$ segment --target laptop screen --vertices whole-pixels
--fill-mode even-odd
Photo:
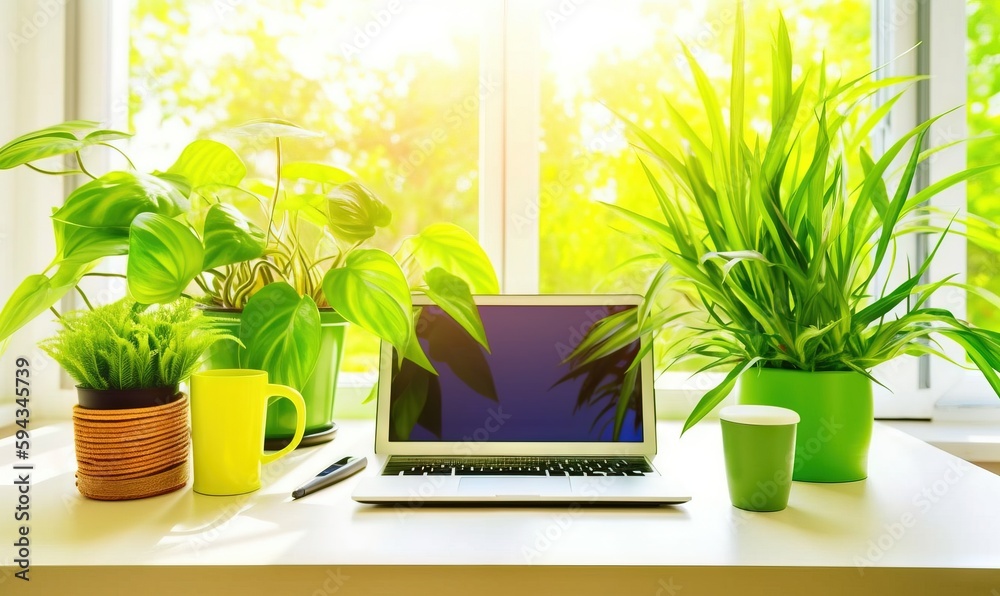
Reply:
[[[630,309],[634,311],[636,306],[556,305],[478,305],[490,348],[489,353],[437,306],[421,306],[416,325],[418,339],[438,375],[428,372],[406,359],[391,378],[388,440],[400,442],[643,442],[642,374],[623,408],[618,407],[626,372],[639,350],[639,341],[586,365],[568,358],[593,324],[611,314]]]

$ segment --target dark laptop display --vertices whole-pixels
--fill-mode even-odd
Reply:
[[[438,374],[433,375],[407,360],[393,375],[389,413],[389,441],[502,442],[596,442],[613,440],[616,415],[626,372],[638,352],[638,342],[585,366],[566,360],[595,322],[613,313],[636,309],[632,306],[479,305],[479,310],[491,349],[489,353],[437,306],[421,306],[416,328],[419,341]],[[643,442],[641,385],[639,378],[625,408],[617,441]]]

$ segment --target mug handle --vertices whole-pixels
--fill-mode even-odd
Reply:
[[[299,444],[304,434],[306,419],[304,399],[298,391],[291,387],[283,385],[272,384],[268,384],[266,388],[268,396],[277,396],[289,399],[293,404],[296,410],[297,419],[296,424],[296,429],[293,438],[289,444],[277,452],[268,454],[266,453],[262,455],[261,462],[265,464],[272,462],[284,456],[296,448]]]

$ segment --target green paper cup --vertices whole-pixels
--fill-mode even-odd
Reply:
[[[739,509],[762,512],[779,511],[785,509],[788,501],[792,478],[796,426],[800,419],[798,414],[792,410],[773,406],[751,405],[729,406],[721,410],[720,417],[728,483],[732,504]]]

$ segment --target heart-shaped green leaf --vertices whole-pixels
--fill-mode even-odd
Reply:
[[[154,175],[135,172],[115,171],[80,186],[68,196],[63,206],[51,216],[54,220],[85,227],[120,228],[125,232],[139,213],[156,213],[169,218],[177,216],[188,209],[189,202],[173,184]]]
[[[231,148],[224,144],[211,140],[198,140],[189,144],[166,173],[180,175],[187,179],[193,189],[205,186],[217,184],[226,185],[237,185],[246,176],[247,170],[245,164]]]
[[[78,261],[68,261],[59,264],[59,268],[51,278],[43,274],[30,275],[17,287],[0,313],[0,341],[4,340],[57,302],[77,284],[90,267],[89,263]]]
[[[153,175],[157,178],[165,182],[176,189],[183,197],[190,197],[192,189],[192,185],[188,179],[182,175],[163,172],[155,172]]]
[[[99,129],[100,123],[94,121],[84,120],[74,120],[43,128],[35,131],[30,132],[16,138],[0,148],[0,152],[25,140],[47,136],[58,136],[78,138],[83,138],[90,131],[94,131]]]
[[[0,155],[0,169],[9,169],[19,165],[33,162],[50,157],[77,152],[85,146],[83,142],[71,136],[65,137],[61,135],[51,135],[43,137],[38,137],[22,141],[16,145],[5,149]]]
[[[95,121],[72,121],[31,132],[16,138],[0,148],[0,169],[5,169],[51,157],[76,152],[90,145],[107,141],[131,137],[128,133],[100,129],[100,124]]]
[[[407,239],[404,244],[404,251],[410,251],[425,272],[438,267],[465,280],[474,294],[499,294],[499,284],[491,262],[474,237],[461,227],[448,223],[437,223],[429,226],[418,234]]]
[[[56,260],[94,261],[109,256],[128,254],[128,228],[100,228],[77,226],[57,221],[53,222],[57,250],[56,255]]]
[[[179,297],[186,287],[202,270],[204,252],[200,241],[190,229],[177,221],[155,213],[142,213],[135,217],[130,228],[127,279],[129,293],[138,302],[144,304],[167,303]]]
[[[432,300],[465,329],[480,345],[489,350],[488,340],[479,314],[468,285],[464,280],[440,268],[432,268],[424,275],[427,285],[425,289],[426,295]]]
[[[330,193],[327,206],[328,224],[334,236],[338,239],[352,244],[366,240],[374,235],[377,227],[386,227],[391,221],[391,210],[369,190],[357,182],[350,182],[339,186]]]
[[[240,339],[246,347],[245,358],[240,359],[245,367],[267,371],[271,382],[285,384],[301,389],[311,376],[319,358],[321,321],[317,305],[309,296],[300,296],[291,286],[284,282],[268,284],[249,299],[241,317]]]
[[[245,179],[239,186],[221,185],[213,185],[201,188],[198,194],[208,201],[198,201],[192,200],[192,208],[187,212],[188,222],[196,229],[204,229],[204,221],[211,206],[221,203],[233,206],[242,214],[244,218],[254,223],[257,227],[262,228],[266,226],[269,210],[270,195],[263,195],[256,192],[257,185],[250,179]]]
[[[328,271],[323,282],[325,296],[330,306],[349,321],[388,341],[400,351],[404,351],[413,331],[412,304],[409,287],[400,267],[392,257],[383,251],[375,249],[362,249],[351,252],[343,267]]]
[[[132,134],[113,130],[100,129],[86,134],[84,140],[87,144],[104,143],[116,140],[120,140],[127,139],[133,136]]]
[[[415,333],[410,338],[403,352],[403,357],[412,362],[424,370],[433,374],[437,374],[437,371],[426,355]]]
[[[245,218],[241,212],[231,205],[217,204],[211,207],[206,216],[204,228],[204,261],[202,267],[204,269],[250,260],[259,257],[263,254],[266,243],[265,232]]]

